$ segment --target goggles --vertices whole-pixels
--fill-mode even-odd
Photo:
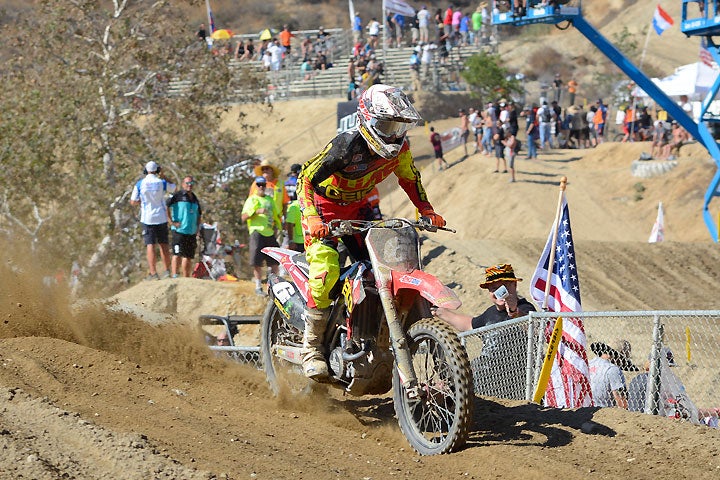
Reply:
[[[391,120],[384,120],[372,119],[370,122],[370,126],[380,135],[387,138],[393,137],[401,137],[405,134],[412,128],[415,126],[415,122],[410,122],[410,123]]]

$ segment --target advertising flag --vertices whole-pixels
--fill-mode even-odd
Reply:
[[[554,225],[530,283],[530,292],[532,297],[538,304],[545,305],[549,311],[560,312],[578,312],[582,311],[574,245],[570,224],[569,208],[563,191],[559,218]],[[589,379],[589,370],[586,349],[587,341],[582,320],[563,314],[563,330],[545,395],[545,406],[565,408],[573,408],[593,405]],[[554,240],[555,238],[554,258],[550,258]],[[549,278],[550,284],[546,298],[546,287]]]
[[[664,214],[662,204],[662,202],[659,202],[657,217],[652,229],[648,242],[649,243],[656,243],[664,241]]]

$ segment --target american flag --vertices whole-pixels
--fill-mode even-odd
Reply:
[[[701,62],[710,67],[714,69],[714,61],[713,57],[711,53],[708,49],[707,40],[705,37],[701,37],[701,40],[699,56]]]
[[[208,21],[209,34],[212,35],[212,33],[214,33],[216,29],[214,17],[213,13],[211,9],[210,2],[209,0],[206,0],[206,5]]]
[[[546,302],[545,295],[553,236],[552,228],[542,255],[530,283],[530,294],[538,304],[545,305],[549,311],[560,312],[582,312],[578,276],[567,202],[563,191],[561,203],[561,212],[557,234],[555,254],[550,281],[549,295]],[[572,408],[592,405],[592,395],[590,387],[588,363],[586,349],[587,342],[582,319],[563,316],[563,332],[551,373],[545,396],[545,406]],[[548,330],[548,336],[552,329],[552,324]]]

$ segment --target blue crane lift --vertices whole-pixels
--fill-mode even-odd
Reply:
[[[551,0],[547,1],[533,0],[492,0],[493,24],[521,26],[540,23],[558,25],[572,25],[652,98],[662,108],[708,150],[716,165],[716,172],[704,197],[703,218],[713,240],[718,243],[718,223],[709,210],[709,205],[713,197],[720,196],[720,147],[711,132],[712,123],[720,122],[720,118],[707,112],[720,87],[720,75],[702,103],[700,120],[697,124],[687,113],[668,96],[582,16],[581,0]],[[716,63],[720,64],[720,45],[715,45],[712,36],[720,34],[720,19],[719,0],[682,0],[682,13],[681,30],[687,36],[697,36],[704,37],[709,51]]]

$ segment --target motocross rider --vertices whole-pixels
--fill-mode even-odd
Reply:
[[[422,119],[406,95],[398,87],[376,84],[367,89],[358,100],[358,128],[339,134],[316,155],[302,166],[298,182],[297,193],[301,208],[307,260],[310,268],[309,283],[311,293],[306,314],[303,350],[303,371],[308,378],[321,379],[329,374],[322,343],[329,316],[331,301],[329,293],[339,277],[337,239],[324,238],[329,234],[327,222],[336,219],[373,220],[372,210],[366,198],[376,185],[394,172],[398,182],[423,217],[427,217],[434,226],[445,226],[445,220],[435,212],[428,200],[406,139],[406,133]],[[342,240],[355,258],[367,258],[367,253],[358,238],[346,235]]]

